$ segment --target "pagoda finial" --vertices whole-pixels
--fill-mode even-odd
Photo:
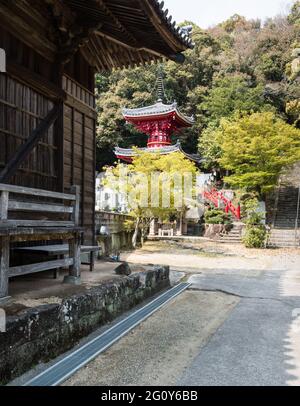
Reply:
[[[158,102],[162,103],[165,98],[164,78],[164,69],[162,64],[161,63],[158,67],[157,78],[157,85],[156,83],[157,89],[157,102]]]

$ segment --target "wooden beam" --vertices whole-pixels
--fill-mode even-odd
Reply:
[[[72,186],[71,190],[75,195],[75,200],[73,204],[73,207],[72,220],[75,226],[77,226],[79,225],[79,221],[80,203],[80,187],[76,185],[75,185],[73,186]]]
[[[1,0],[0,19],[0,26],[4,27],[14,36],[51,62],[54,61],[57,50],[56,45],[47,38],[47,30],[50,22],[41,15],[39,17],[40,24],[37,24],[36,7],[25,3],[25,1],[21,1]],[[23,11],[26,9],[26,13]]]
[[[49,261],[47,262],[37,263],[28,265],[12,267],[8,269],[8,276],[9,278],[18,276],[23,275],[35,273],[49,270],[71,266],[75,263],[73,258],[68,258],[66,259]]]
[[[74,283],[77,279],[79,282],[81,274],[80,266],[81,268],[80,249],[80,241],[79,237],[75,237],[73,240],[69,241],[69,258],[72,258],[72,263],[69,269],[69,277],[65,278],[65,282]]]
[[[174,52],[176,54],[181,51],[185,51],[186,47],[180,41],[171,31],[167,24],[158,14],[153,7],[153,3],[148,0],[138,0],[141,8],[145,13],[159,34],[164,39],[166,43]],[[167,9],[165,12],[165,18],[167,13]]]
[[[131,34],[121,22],[111,10],[104,2],[103,0],[96,0],[96,2],[109,17],[111,18],[114,23],[122,33],[129,41],[130,42],[135,46],[138,46],[138,42],[136,38]]]
[[[5,237],[0,238],[0,299],[4,300],[3,299],[8,296],[8,280],[9,274],[8,276],[9,268],[9,236],[5,236]]]
[[[75,201],[77,197],[73,194],[68,194],[55,192],[42,189],[27,188],[27,187],[11,185],[4,184],[0,184],[0,192],[3,191],[16,194],[27,195],[42,197],[45,197],[49,199],[57,199]]]
[[[21,65],[11,62],[13,61],[7,60],[7,73],[12,77],[18,81],[26,85],[32,87],[36,92],[40,93],[54,101],[59,100],[64,100],[66,96],[64,92],[61,87],[57,86],[39,75]]]
[[[59,205],[55,205],[34,203],[30,202],[30,203],[19,201],[9,201],[8,205],[8,209],[11,211],[29,211],[53,213],[61,213],[65,214],[70,213],[68,214],[73,213],[73,209],[71,206]],[[8,192],[4,192],[2,193],[6,193]]]
[[[9,192],[5,191],[0,192],[0,220],[7,220],[8,216],[8,210],[9,196]]]
[[[5,168],[0,172],[0,183],[7,183],[13,175],[14,176],[18,169],[30,154],[34,148],[37,144],[47,132],[48,130],[58,117],[62,109],[60,104],[54,106],[52,110],[50,111],[46,117],[38,126],[24,144],[18,149],[16,153],[7,164]]]
[[[16,225],[18,227],[29,227],[27,228],[34,227],[42,228],[57,227],[67,227],[71,228],[75,226],[73,221],[58,221],[38,220],[24,220],[12,219],[10,220],[4,220],[6,221],[2,224],[12,225]]]

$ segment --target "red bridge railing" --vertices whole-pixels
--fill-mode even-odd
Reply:
[[[203,196],[205,199],[213,203],[216,208],[223,208],[219,205],[221,200],[224,204],[224,209],[226,213],[232,213],[239,221],[241,218],[241,209],[240,205],[236,206],[221,192],[216,189],[210,189],[212,190],[208,190],[204,191]]]

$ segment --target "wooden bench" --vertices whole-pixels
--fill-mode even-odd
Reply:
[[[65,278],[65,282],[70,283],[80,283],[80,243],[83,232],[82,228],[78,226],[79,222],[79,187],[74,186],[69,194],[60,193],[10,185],[0,184],[0,300],[8,296],[8,279],[16,276],[29,274],[48,270],[69,267],[69,275]],[[67,242],[69,257],[43,262],[20,266],[10,267],[10,243],[34,241],[58,241]]]
[[[47,245],[28,247],[20,247],[14,248],[14,252],[15,251],[21,254],[39,255],[41,256],[56,257],[59,259],[64,259],[69,253],[69,248],[68,244],[56,244],[54,245]],[[95,257],[95,253],[99,252],[100,247],[96,246],[84,246],[80,245],[80,255],[86,253],[90,254],[90,260],[89,264],[91,273],[94,269]],[[56,279],[58,274],[58,268],[54,275]],[[81,263],[85,263],[82,260]]]

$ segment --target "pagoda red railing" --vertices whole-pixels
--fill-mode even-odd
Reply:
[[[239,204],[237,207],[221,192],[216,189],[213,189],[209,190],[205,190],[203,194],[203,197],[207,200],[213,203],[216,208],[221,208],[220,206],[220,202],[221,200],[224,204],[224,209],[226,213],[227,213],[231,212],[239,221],[241,218],[241,208]]]

